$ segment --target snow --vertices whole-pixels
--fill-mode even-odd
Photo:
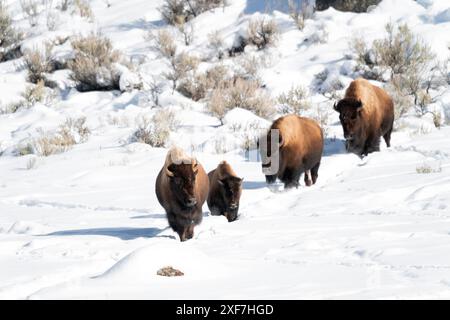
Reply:
[[[203,101],[195,102],[176,93],[166,83],[159,103],[176,114],[178,125],[170,140],[195,155],[208,172],[225,158],[244,180],[239,219],[230,224],[221,216],[211,216],[205,203],[203,223],[196,227],[194,239],[182,243],[168,225],[164,211],[156,199],[154,183],[168,150],[128,141],[140,117],[151,117],[159,108],[152,107],[145,92],[136,90],[136,85],[158,77],[167,69],[164,59],[156,56],[143,36],[148,30],[165,26],[157,10],[163,1],[112,0],[108,9],[104,1],[93,0],[94,23],[71,14],[63,15],[56,32],[46,31],[45,24],[31,31],[27,19],[22,19],[19,1],[9,1],[16,24],[28,30],[22,49],[29,48],[60,35],[82,34],[101,29],[124,54],[143,62],[133,70],[121,66],[121,91],[81,93],[73,89],[65,69],[52,74],[62,91],[61,98],[10,114],[0,115],[0,299],[187,299],[391,299],[450,299],[450,126],[435,128],[431,115],[420,118],[409,114],[399,121],[389,149],[381,142],[381,152],[371,154],[363,159],[345,152],[342,130],[335,112],[331,112],[323,159],[317,185],[287,191],[267,187],[256,154],[243,152],[242,145],[272,123],[247,110],[236,108],[227,113],[221,125],[219,120],[206,112]],[[270,3],[281,34],[278,44],[262,53],[251,49],[249,53],[266,61],[259,75],[268,91],[276,95],[300,84],[314,92],[313,104],[322,110],[332,110],[332,102],[316,92],[325,89],[338,79],[346,87],[353,77],[354,61],[349,58],[348,41],[351,35],[363,34],[368,42],[380,38],[388,21],[405,22],[428,43],[440,59],[449,57],[446,40],[450,28],[448,2],[436,0],[385,0],[369,13],[356,14],[329,9],[308,20],[303,31],[298,31],[278,0]],[[207,12],[194,19],[195,39],[192,45],[182,49],[208,57],[207,35],[216,30],[221,33],[227,46],[232,44],[238,32],[244,32],[250,18],[267,11],[260,1],[232,0],[227,7]],[[85,117],[92,133],[87,142],[78,144],[66,152],[46,157],[14,155],[18,146],[37,136],[40,130],[54,132],[68,118]],[[1,106],[17,101],[26,86],[26,73],[19,60],[0,63]],[[433,106],[442,113],[447,124],[450,117],[450,94],[445,92]],[[167,265],[183,271],[184,276],[171,278],[157,276],[156,271]],[[54,55],[64,60],[72,53],[68,43],[54,48]],[[314,76],[325,69],[329,74],[319,89],[312,86]],[[417,173],[422,166],[431,168],[431,173]],[[202,61],[201,69],[206,70],[212,62]]]

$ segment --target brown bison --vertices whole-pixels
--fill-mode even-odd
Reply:
[[[267,183],[274,183],[278,177],[284,184],[285,188],[298,187],[301,174],[305,173],[304,181],[308,187],[316,183],[322,155],[324,142],[323,137],[323,133],[319,125],[313,120],[295,115],[287,115],[276,120],[271,126],[268,132],[263,138],[265,143],[260,145],[260,150],[263,162],[262,167],[265,174]],[[276,138],[278,132],[278,142]]]
[[[219,164],[217,168],[208,173],[210,188],[207,203],[212,215],[223,215],[227,218],[229,222],[235,221],[237,219],[239,207],[239,203],[242,190],[242,183],[243,179],[237,176],[229,164],[225,160]]]
[[[200,163],[195,159],[188,156],[179,148],[172,148],[167,155],[165,163],[158,175],[155,187],[157,197],[160,204],[165,209],[170,227],[179,235],[181,242],[192,238],[194,234],[194,227],[202,222],[202,206],[207,198],[209,187],[209,181],[205,171]]]
[[[380,139],[382,135],[388,147],[390,147],[391,133],[393,128],[394,116],[394,106],[391,97],[382,89],[373,85],[364,79],[358,79],[353,81],[347,89],[344,98],[335,104],[334,108],[339,114],[340,121],[342,125],[346,142],[346,149],[350,152],[363,156],[369,153],[380,150]]]

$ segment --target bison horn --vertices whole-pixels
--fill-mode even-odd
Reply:
[[[173,172],[168,169],[170,168],[166,168],[166,175],[170,177],[173,177],[174,175],[174,173]]]
[[[335,102],[333,107],[335,111],[338,111],[337,104],[336,102]]]
[[[357,102],[358,106],[357,107],[357,111],[359,111],[363,108],[363,104],[361,100],[358,100]]]

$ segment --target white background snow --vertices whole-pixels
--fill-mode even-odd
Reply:
[[[315,104],[330,110],[330,126],[318,182],[314,187],[275,193],[267,188],[259,163],[236,150],[218,153],[215,146],[226,136],[234,143],[230,129],[237,124],[247,125],[255,121],[268,125],[265,121],[244,110],[234,110],[227,115],[223,126],[205,111],[204,106],[166,90],[161,97],[163,107],[175,109],[180,123],[171,140],[194,153],[208,172],[225,158],[245,181],[238,222],[228,223],[224,217],[211,216],[205,203],[203,223],[195,229],[194,239],[182,243],[170,228],[154,193],[154,183],[168,150],[127,141],[137,116],[154,114],[139,91],[80,93],[71,88],[64,71],[53,75],[65,93],[61,101],[50,105],[39,104],[30,109],[0,116],[0,217],[0,299],[106,299],[110,298],[167,299],[261,299],[450,298],[450,126],[435,129],[430,118],[412,118],[392,137],[392,148],[387,149],[382,141],[382,150],[363,159],[345,152],[341,128],[331,102],[318,95],[314,97]],[[277,94],[297,84],[309,86],[315,74],[327,68],[346,85],[353,79],[340,73],[347,69],[348,36],[360,32],[369,40],[382,37],[386,22],[406,22],[429,43],[435,53],[443,59],[449,56],[450,8],[448,1],[384,0],[378,7],[365,14],[344,13],[332,9],[319,13],[299,32],[287,14],[275,10],[273,14],[282,33],[277,47],[268,49],[265,54],[269,62],[260,75],[270,92]],[[115,47],[142,63],[139,72],[158,76],[164,66],[144,40],[146,31],[163,25],[158,9],[162,1],[112,0],[108,8],[103,1],[93,0],[92,5],[95,17],[94,23],[75,16],[63,18],[56,32],[48,32],[44,25],[30,33],[22,46],[31,47],[53,37],[100,30],[112,40]],[[26,169],[32,155],[19,157],[12,154],[13,147],[35,134],[37,128],[54,129],[68,116],[86,116],[92,135],[89,140],[61,154],[37,158],[35,169]],[[229,6],[204,13],[195,20],[195,41],[187,50],[201,54],[206,52],[207,35],[214,29],[220,30],[230,43],[252,15],[264,10],[260,1],[231,0]],[[26,71],[19,69],[14,61],[0,64],[0,98],[2,105],[15,100],[25,88]],[[169,278],[157,276],[156,271],[168,264],[186,273],[183,277]],[[8,1],[16,25],[29,28],[22,16],[19,1]],[[307,43],[318,30],[326,30],[328,37],[325,43]],[[450,95],[443,95],[437,104],[450,118]],[[441,169],[429,174],[418,174],[415,169],[423,165]],[[61,57],[70,54],[70,48],[57,48]]]

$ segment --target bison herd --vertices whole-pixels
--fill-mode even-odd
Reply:
[[[212,215],[224,215],[230,223],[237,219],[243,179],[237,175],[226,161],[222,161],[216,168],[207,174],[202,165],[179,148],[175,147],[168,151],[165,163],[157,176],[155,190],[159,202],[166,212],[169,225],[179,235],[181,242],[190,239],[194,236],[194,227],[202,222],[202,206],[206,200]],[[279,179],[286,188],[298,187],[300,178],[303,173],[305,185],[310,186],[316,183],[324,145],[323,129],[313,120],[295,115],[287,115],[274,121],[270,128],[260,140],[260,152],[262,160],[262,170],[269,185]],[[334,109],[339,113],[339,117],[344,133],[346,149],[361,156],[379,150],[381,136],[389,147],[394,118],[394,110],[393,101],[385,91],[363,79],[357,79],[352,82],[346,91],[344,98],[334,105]]]

